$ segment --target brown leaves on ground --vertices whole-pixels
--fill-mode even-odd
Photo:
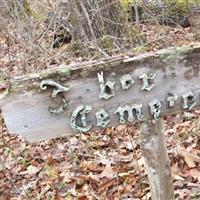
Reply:
[[[119,126],[119,130],[109,129],[96,133],[93,132],[89,134],[70,137],[33,144],[28,143],[18,136],[8,135],[5,128],[2,137],[1,160],[0,177],[1,175],[0,196],[6,199],[16,198],[23,199],[32,199],[36,197],[39,199],[48,199],[50,198],[58,200],[63,199],[111,199],[131,198],[146,199],[146,189],[148,186],[147,179],[143,169],[138,168],[137,164],[137,160],[141,158],[139,147],[134,138],[138,137],[138,133],[135,128],[124,126],[122,130]],[[134,144],[131,148],[124,145],[128,143]]]
[[[18,136],[7,134],[6,128],[1,135],[0,164],[0,199],[49,199],[62,200],[71,199],[86,200],[105,199],[122,200],[133,199],[144,200],[150,197],[148,182],[143,166],[143,159],[142,159],[138,142],[139,134],[137,127],[133,126],[120,126],[118,127],[82,135],[78,135],[71,137],[30,144]],[[171,161],[172,170],[177,200],[200,199],[200,133],[199,124],[200,119],[199,110],[192,113],[168,117],[165,124],[168,151]]]
[[[183,113],[182,115],[178,115],[170,117],[169,118],[166,124],[166,128],[170,129],[166,130],[167,138],[168,151],[170,156],[174,181],[176,192],[176,199],[181,199],[179,200],[186,199],[186,200],[193,199],[199,199],[200,197],[200,137],[200,125],[199,121],[200,117],[199,114],[199,110],[188,113]]]

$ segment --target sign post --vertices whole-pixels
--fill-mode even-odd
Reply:
[[[157,119],[159,120],[150,120],[147,122],[142,122],[141,125],[140,129],[141,133],[141,141],[140,143],[142,154],[144,158],[144,163],[145,167],[148,177],[150,186],[151,194],[151,198],[154,200],[171,200],[175,199],[174,195],[173,180],[171,174],[170,164],[167,152],[165,140],[165,136],[163,134],[163,123],[162,119]]]

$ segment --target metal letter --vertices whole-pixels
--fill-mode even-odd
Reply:
[[[105,84],[104,81],[103,72],[99,73],[97,73],[99,84],[100,82],[100,91],[99,98],[107,100],[108,99],[114,96],[115,95],[114,88],[115,84],[115,80],[111,79],[113,80],[108,80]]]
[[[171,108],[175,106],[175,101],[177,101],[178,97],[176,94],[172,93],[168,93],[167,98],[166,99],[168,103],[168,107]]]
[[[58,94],[60,94],[62,99],[63,105],[58,107],[59,108],[54,108],[50,106],[49,105],[48,111],[53,114],[60,114],[64,112],[68,105],[68,103],[66,99],[64,98],[63,93],[69,91],[69,86],[66,87],[61,85],[57,83],[52,80],[46,79],[48,80],[43,80],[40,84],[40,88],[43,90],[45,90],[49,87],[53,88],[52,95],[51,93],[51,98],[54,99],[56,98]]]
[[[132,109],[131,107],[127,106],[123,107],[118,107],[116,111],[115,110],[114,114],[119,113],[120,121],[121,124],[124,124],[126,120],[125,119],[125,110],[128,114],[128,119],[126,119],[130,122],[133,122],[134,120]]]
[[[182,95],[183,103],[183,107],[182,105],[183,109],[187,109],[191,110],[196,104],[195,97],[193,93],[194,92],[189,92],[187,93]]]
[[[106,127],[106,125],[110,122],[110,118],[107,112],[103,109],[99,110],[97,113],[96,111],[97,126],[100,127]]]
[[[81,105],[79,106],[75,109],[71,115],[70,120],[70,125],[72,129],[76,131],[81,133],[84,132],[82,133],[89,131],[92,127],[92,125],[87,125],[86,114],[90,112],[92,109],[92,107],[91,106],[87,106]],[[79,120],[80,125],[77,125],[77,121]]]
[[[61,93],[69,91],[70,87],[69,89],[69,86],[66,87],[59,84],[51,80],[50,80],[46,79],[48,80],[43,80],[40,85],[40,87],[42,90],[46,90],[47,88],[47,86],[49,86],[53,88],[53,91],[51,97],[54,98],[56,97],[58,93]]]
[[[134,105],[130,107],[131,106],[126,105],[125,107],[118,107],[116,111],[113,113],[115,114],[119,113],[120,121],[121,124],[124,124],[126,120],[125,119],[125,112],[127,112],[127,117],[128,115],[127,121],[132,123],[134,120],[135,119],[133,115],[133,112],[135,109],[136,113],[136,117],[138,120],[142,120],[142,119],[144,116],[142,110],[142,104],[134,104]]]
[[[161,105],[160,101],[156,99],[152,101],[149,103],[150,112],[154,119],[158,119],[160,116],[161,110],[160,112]]]
[[[127,75],[123,75],[120,79],[121,85],[123,90],[126,90],[130,88],[132,84],[133,86],[134,82],[134,81],[130,74],[125,74]]]
[[[138,120],[142,120],[144,116],[142,109],[142,104],[134,104],[132,108],[134,108],[132,109],[136,111],[136,116]]]
[[[143,83],[143,85],[141,89],[143,92],[143,90],[150,91],[155,85],[156,84],[151,84],[150,85],[149,80],[155,79],[156,74],[151,71],[147,72],[149,73],[145,73],[138,77],[141,79],[142,79]]]
[[[62,114],[64,112],[68,105],[68,102],[64,99],[66,98],[62,98],[63,104],[64,105],[57,107],[59,108],[56,108],[49,106],[48,111],[53,114]]]

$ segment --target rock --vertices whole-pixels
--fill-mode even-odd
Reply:
[[[53,48],[57,48],[62,46],[63,44],[67,44],[71,42],[72,38],[72,34],[71,36],[72,31],[72,27],[68,20],[61,15],[62,16],[57,16],[59,15],[53,12],[49,12],[48,15],[48,16],[45,21],[47,31],[48,30],[53,31],[54,35],[53,36]]]

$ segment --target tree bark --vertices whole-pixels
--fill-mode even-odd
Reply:
[[[169,160],[166,147],[165,138],[163,134],[163,123],[162,119],[160,119],[153,121],[143,122],[141,125],[141,148],[145,163],[145,167],[148,177],[150,186],[151,196],[152,200],[174,200],[174,194],[173,183],[169,161]]]
[[[121,37],[124,30],[125,22],[125,18],[123,13],[119,2],[115,0],[103,0],[99,1],[87,0],[69,0],[70,17],[70,21],[73,27],[73,37],[74,41],[82,43],[87,44],[87,45],[93,41],[97,42],[101,37],[107,36],[113,38],[117,38]]]

